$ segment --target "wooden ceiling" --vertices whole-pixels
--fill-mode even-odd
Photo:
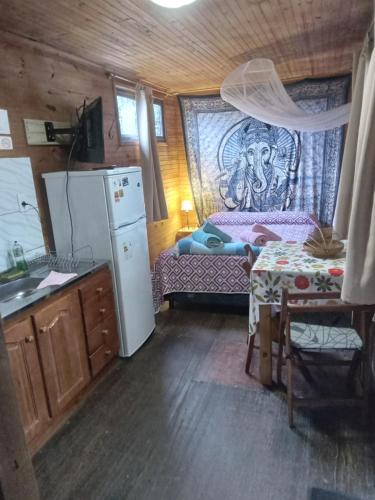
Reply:
[[[160,7],[146,0],[0,0],[0,30],[29,38],[124,75],[132,75],[177,92],[184,92],[194,89],[218,88],[226,75],[238,65],[254,57],[267,57],[274,61],[283,80],[295,80],[307,77],[330,76],[351,72],[353,47],[361,42],[371,19],[372,0],[197,0],[194,4],[178,9],[168,9]]]

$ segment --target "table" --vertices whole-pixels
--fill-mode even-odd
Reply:
[[[304,251],[302,242],[269,242],[263,250],[252,268],[250,276],[250,287],[251,285],[249,316],[249,334],[254,335],[259,327],[260,339],[260,363],[259,374],[261,383],[265,385],[272,385],[272,306],[281,304],[282,288],[287,288],[291,293],[334,292],[341,291],[343,279],[345,262],[345,251],[334,259],[322,259],[314,258]]]
[[[175,239],[176,243],[181,239],[191,235],[192,233],[193,232],[199,228],[197,227],[184,227],[182,228],[181,228],[177,231]]]

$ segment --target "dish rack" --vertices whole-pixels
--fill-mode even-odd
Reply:
[[[72,272],[84,264],[95,264],[95,260],[93,254],[93,250],[90,245],[86,245],[79,248],[72,253],[65,255],[57,254],[57,252],[46,249],[46,253],[26,261],[30,271],[31,270],[44,266],[51,270]],[[80,257],[76,254],[83,253],[83,251],[88,251],[90,257],[86,258]]]

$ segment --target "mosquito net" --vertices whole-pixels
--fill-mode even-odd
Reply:
[[[313,114],[309,114],[300,108],[289,96],[280,79],[272,61],[268,59],[254,59],[241,65],[226,77],[221,87],[221,98],[241,111],[259,120],[272,125],[301,131],[316,132],[330,129],[341,126],[349,121],[350,109],[350,103],[342,105],[330,110]]]

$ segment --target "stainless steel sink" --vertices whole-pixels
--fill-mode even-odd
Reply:
[[[39,278],[26,277],[4,284],[0,284],[0,302],[9,302],[13,300],[17,300],[25,298],[31,295],[36,292],[37,287],[43,279]]]

